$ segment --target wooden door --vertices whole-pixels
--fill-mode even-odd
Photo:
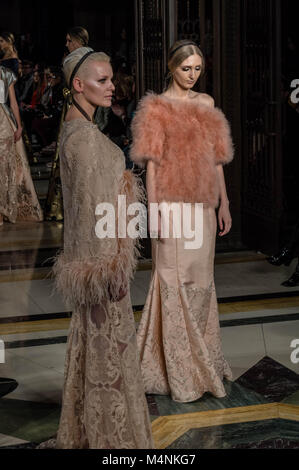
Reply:
[[[166,68],[166,56],[168,44],[166,33],[167,0],[135,0],[136,50],[137,63],[136,64],[136,79],[137,77],[136,90],[137,98],[141,97],[149,90],[161,93],[163,86],[163,81]]]
[[[280,1],[266,0],[242,0],[242,29],[243,33],[242,42],[242,103],[243,107],[242,124],[243,144],[242,148],[243,172],[243,194],[242,207],[243,239],[247,246],[269,252],[277,249],[279,244],[281,214],[282,216],[282,169],[281,165],[282,145],[281,137],[282,133],[281,104],[281,44]]]

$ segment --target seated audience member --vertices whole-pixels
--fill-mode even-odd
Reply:
[[[131,138],[130,129],[130,125],[135,105],[134,92],[134,78],[120,71],[116,73],[114,82],[115,88],[115,96],[108,117],[108,122],[103,131],[111,140],[123,150],[126,158],[126,167],[131,169],[133,165],[128,156],[129,145]]]
[[[40,99],[40,103],[38,106],[39,116],[34,118],[32,124],[32,130],[38,137],[43,147],[53,144],[54,145],[57,134],[63,103],[63,78],[61,70],[59,67],[50,67],[47,75],[48,85]]]
[[[33,75],[33,79],[32,94],[30,104],[22,103],[22,117],[29,137],[31,137],[32,131],[31,131],[33,119],[39,115],[44,115],[40,108],[41,97],[42,97],[44,90],[44,86],[45,86],[43,78],[43,72],[35,71]]]
[[[22,107],[22,103],[30,104],[28,103],[30,103],[33,91],[33,64],[31,61],[25,60],[23,62],[22,71],[22,75],[20,79],[18,80],[17,85],[19,97]]]

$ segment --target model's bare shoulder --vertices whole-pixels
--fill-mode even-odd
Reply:
[[[215,102],[212,96],[209,95],[205,93],[197,93],[197,95],[196,99],[203,104],[208,106],[213,107],[215,106]]]

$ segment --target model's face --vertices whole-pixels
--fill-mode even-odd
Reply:
[[[9,43],[3,38],[0,35],[0,50],[3,52],[5,52],[8,47],[9,47]]]
[[[44,80],[48,82],[49,82],[50,76],[50,70],[47,66],[44,70]]]
[[[39,74],[36,70],[33,75],[33,79],[35,83],[38,83],[39,79]]]
[[[185,89],[191,89],[195,84],[199,77],[201,73],[202,67],[202,58],[197,54],[195,54],[190,56],[181,63],[175,70],[173,74],[173,79],[181,88]]]
[[[85,98],[88,102],[94,106],[110,107],[112,98],[113,92],[115,88],[112,81],[113,75],[113,71],[110,63],[106,62],[90,61],[90,63],[84,77],[82,77],[82,91]]]
[[[25,75],[29,74],[28,75],[32,73],[32,67],[28,64],[24,64],[23,67],[23,71]]]
[[[53,88],[54,87],[59,84],[61,80],[59,76],[55,76],[57,75],[51,73],[50,78],[50,84]]]
[[[66,39],[66,46],[69,52],[70,53],[79,48],[82,47],[82,44],[74,38],[67,34]]]

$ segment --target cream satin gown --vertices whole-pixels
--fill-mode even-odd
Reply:
[[[218,397],[224,397],[226,393],[223,383],[223,377],[232,380],[232,372],[222,353],[218,311],[214,280],[214,263],[216,224],[216,217],[214,208],[203,205],[203,242],[200,248],[186,249],[184,243],[191,240],[184,237],[183,228],[181,238],[166,238],[160,241],[152,239],[152,276],[146,302],[137,334],[137,341],[141,359],[142,373],[146,394],[170,394],[173,400],[180,402],[190,402],[199,398],[207,391]],[[170,235],[172,232],[173,218],[170,216]],[[192,204],[192,216],[194,221],[195,204]]]

